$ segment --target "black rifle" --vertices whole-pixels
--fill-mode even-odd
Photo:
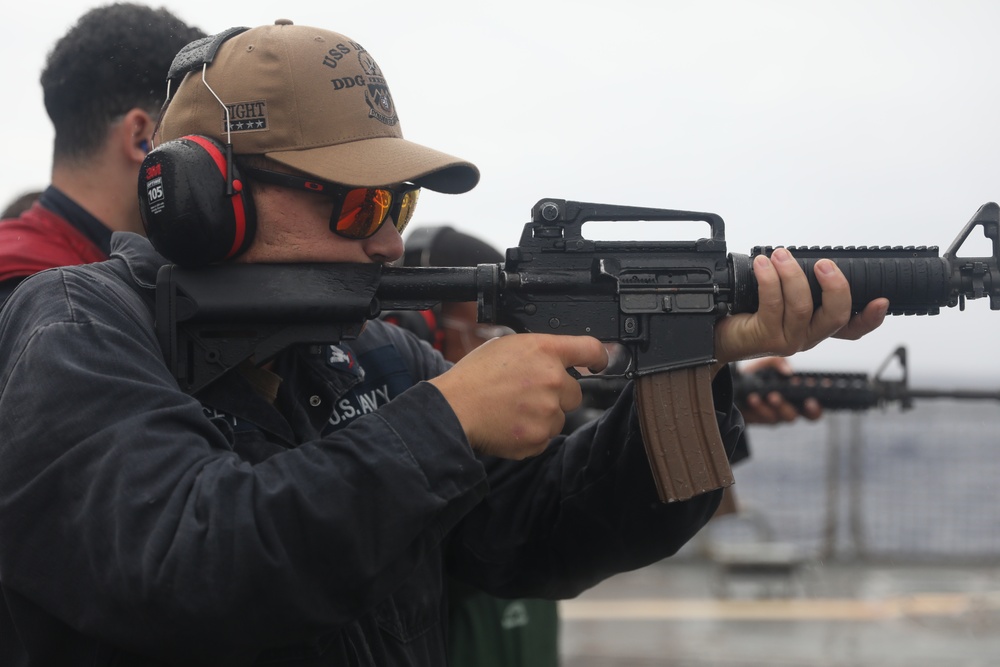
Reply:
[[[897,403],[902,410],[912,409],[915,399],[1000,400],[1000,390],[913,388],[909,386],[909,372],[906,347],[900,346],[881,364],[874,374],[847,372],[796,372],[790,375],[784,375],[770,368],[750,374],[736,373],[734,387],[737,404],[744,402],[751,392],[763,396],[776,391],[785,400],[799,408],[810,398],[815,399],[825,410],[865,410]],[[888,372],[898,365],[898,379],[891,379]]]
[[[201,268],[162,267],[157,286],[157,331],[166,361],[181,389],[192,394],[247,358],[261,364],[292,343],[332,344],[357,337],[365,321],[385,310],[421,310],[445,301],[478,301],[480,322],[504,325],[521,332],[587,335],[624,345],[631,360],[627,376],[636,378],[636,395],[645,443],[661,500],[677,500],[734,483],[718,430],[712,402],[710,366],[714,361],[714,324],[721,316],[757,310],[757,287],[751,268],[753,254],[770,254],[771,247],[757,247],[748,255],[727,252],[723,220],[715,214],[542,199],[534,207],[518,246],[507,250],[505,262],[468,268],[399,268],[368,264],[223,265]],[[888,297],[891,314],[937,314],[941,307],[964,306],[965,299],[989,296],[991,309],[1000,309],[1000,207],[991,202],[981,207],[942,257],[936,247],[832,247],[790,248],[809,278],[817,305],[821,294],[811,267],[822,257],[834,259],[849,280],[856,311],[876,297]],[[711,237],[688,241],[593,241],[582,237],[583,223],[591,221],[700,221],[708,224]],[[959,258],[956,252],[976,226],[992,241],[992,257]]]

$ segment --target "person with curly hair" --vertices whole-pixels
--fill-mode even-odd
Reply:
[[[186,44],[205,35],[203,31],[185,23],[168,11],[130,3],[114,3],[87,11],[51,50],[40,78],[46,110],[55,130],[51,183],[28,211],[0,223],[0,302],[26,277],[45,268],[99,261],[107,258],[113,231],[142,231],[135,190],[139,166],[146,155],[166,92],[163,82],[175,54]]]

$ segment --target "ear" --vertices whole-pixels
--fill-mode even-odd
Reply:
[[[140,164],[152,147],[151,141],[155,127],[155,123],[151,116],[144,110],[139,108],[132,108],[125,115],[119,127],[119,141],[123,154],[130,161]]]

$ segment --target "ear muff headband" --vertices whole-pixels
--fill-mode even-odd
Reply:
[[[146,233],[156,250],[174,263],[191,266],[208,264],[231,258],[245,251],[252,241],[256,230],[256,217],[252,197],[244,197],[242,183],[232,159],[230,144],[225,147],[209,137],[190,135],[160,145],[148,152],[140,170],[138,189],[141,216]],[[167,88],[154,136],[172,99],[172,94],[187,74],[201,70],[204,83],[204,73],[225,41],[250,29],[246,27],[236,27],[191,42],[176,55],[167,74]],[[220,173],[222,189],[217,191]]]

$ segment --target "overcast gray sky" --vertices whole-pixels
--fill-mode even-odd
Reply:
[[[458,197],[425,192],[413,224],[451,223],[502,248],[516,245],[532,205],[542,197],[715,212],[725,218],[730,251],[747,253],[753,245],[938,245],[945,249],[981,204],[1000,199],[1000,58],[996,53],[1000,3],[971,0],[704,1],[440,2],[267,2],[213,3],[180,0],[161,4],[210,33],[235,25],[260,25],[280,17],[341,32],[366,45],[385,73],[407,137],[468,159],[480,166],[483,181],[473,192]],[[51,134],[37,81],[48,49],[79,15],[99,2],[42,2],[8,6],[0,29],[5,122],[0,125],[0,203],[49,181]],[[963,313],[952,310],[930,318],[895,318],[860,343],[830,342],[795,358],[798,368],[871,371],[899,344],[909,345],[914,385],[950,373],[955,384],[1000,385],[1000,350],[995,344],[1000,315],[978,300]],[[676,231],[656,225],[655,232],[604,230],[603,237],[667,238]]]

